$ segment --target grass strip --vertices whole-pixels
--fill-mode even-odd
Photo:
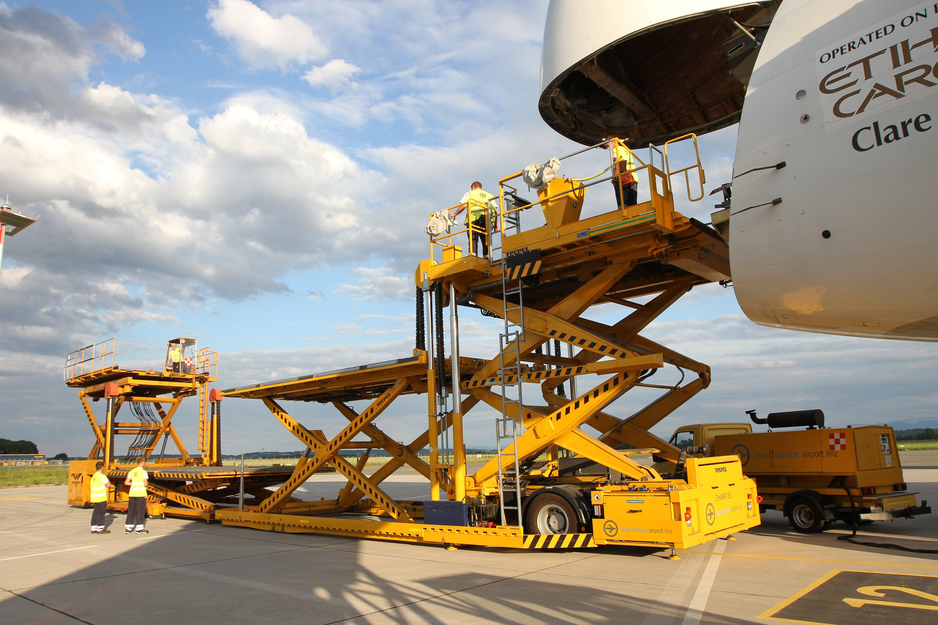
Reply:
[[[68,466],[18,466],[0,467],[0,488],[8,488],[20,486],[58,485],[67,483],[68,473]]]

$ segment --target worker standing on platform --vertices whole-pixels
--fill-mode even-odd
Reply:
[[[614,174],[612,181],[615,191],[617,205],[621,207],[635,205],[637,201],[638,189],[637,191],[638,179],[634,174],[635,166],[635,158],[630,149],[619,139],[615,137],[606,137],[609,142],[608,149],[612,150]]]
[[[96,471],[91,478],[90,485],[90,500],[93,505],[93,511],[91,521],[91,533],[96,534],[105,534],[110,532],[105,526],[105,517],[107,505],[107,488],[110,483],[103,471],[104,464],[101,460],[95,464]]]
[[[135,531],[138,534],[149,533],[145,528],[148,474],[145,469],[145,458],[137,458],[137,466],[130,471],[124,483],[130,487],[127,511],[127,517],[125,521],[125,533],[131,533]]]
[[[172,364],[172,373],[181,373],[183,357],[183,350],[181,345],[177,343],[173,343],[169,352],[170,360]]]
[[[495,196],[483,190],[481,182],[476,181],[471,184],[471,189],[463,196],[458,207],[449,213],[449,218],[454,218],[460,214],[468,208],[465,223],[469,230],[468,234],[472,252],[479,256],[488,257],[486,215],[487,209],[494,220],[493,231],[497,231],[497,223],[494,218],[498,215],[494,204]]]

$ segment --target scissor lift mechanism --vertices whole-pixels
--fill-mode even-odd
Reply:
[[[737,460],[723,459],[750,501],[715,525],[713,506],[698,502],[695,488],[680,480],[664,480],[651,468],[636,463],[616,447],[648,448],[677,463],[681,452],[648,430],[710,383],[710,368],[640,335],[641,331],[694,286],[730,278],[727,245],[715,231],[674,211],[670,179],[695,167],[668,172],[666,145],[661,169],[645,163],[634,173],[648,181],[649,201],[580,220],[587,186],[576,180],[556,178],[527,206],[505,202],[519,173],[500,181],[502,247],[485,258],[462,254],[450,233],[432,239],[433,254],[417,269],[418,339],[413,358],[223,391],[224,396],[259,399],[307,449],[306,455],[277,493],[241,510],[220,510],[215,516],[225,524],[288,532],[312,532],[417,542],[534,548],[589,547],[608,543],[688,547],[758,524],[758,505],[753,512],[754,484],[742,476]],[[493,502],[499,506],[500,481],[511,475],[515,456],[524,467],[522,476],[528,500],[564,484],[592,488],[594,509],[618,510],[638,491],[666,503],[661,522],[670,528],[664,538],[629,534],[600,516],[554,535],[526,534],[522,523],[525,506],[515,504],[515,524],[492,522]],[[463,415],[483,403],[522,426],[516,449],[506,449],[469,476],[463,437]],[[488,360],[459,357],[458,318],[453,304],[503,318],[524,329],[515,342]],[[396,501],[381,489],[382,482],[406,465],[430,480],[431,501],[445,500],[464,505],[471,523],[448,523],[421,501]],[[428,428],[408,445],[396,442],[374,423],[396,398],[413,393],[428,394]],[[298,422],[281,404],[288,401],[331,402],[350,424],[331,438]],[[349,480],[334,500],[303,503],[289,501],[294,490],[328,462]],[[659,388],[663,395],[625,420],[604,411],[612,402],[636,387]],[[527,385],[539,384],[542,398],[537,404],[507,402],[493,389],[517,383],[519,374]],[[366,453],[355,466],[339,453],[351,449],[385,449],[392,459],[369,477],[364,474]],[[505,228],[518,224],[523,210],[541,207],[547,224],[539,228],[509,234]],[[695,374],[672,385],[646,383],[650,374],[666,366]],[[614,324],[587,319],[586,313],[601,304],[618,305],[625,315]],[[587,375],[598,379],[590,389],[569,400],[557,393],[558,386],[575,377],[580,384]],[[604,479],[563,472],[563,466],[581,465],[588,460],[608,469]],[[716,484],[707,462],[687,459],[688,479]],[[554,339],[573,347],[572,357],[541,354],[539,348]],[[443,355],[443,307],[450,307],[450,357]],[[521,280],[522,297],[505,297],[510,280]],[[358,413],[348,403],[367,398],[371,404]],[[352,514],[384,515],[388,521],[365,520]],[[429,462],[417,455],[429,445]],[[431,345],[424,345],[425,316]],[[738,486],[723,482],[712,489]]]

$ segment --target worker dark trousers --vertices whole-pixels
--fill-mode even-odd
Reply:
[[[623,190],[625,194],[625,201],[624,206],[632,206],[637,204],[637,185],[633,183],[627,186],[623,184]],[[623,206],[621,198],[619,185],[618,181],[614,179],[612,182],[615,190],[616,201],[618,206]]]
[[[144,525],[146,517],[146,497],[130,497],[128,500],[127,517],[125,521],[125,529],[128,531],[140,530],[144,529]]]
[[[472,230],[471,234],[472,244],[472,249],[474,254],[481,257],[487,257],[488,251],[486,232],[486,222],[484,212],[481,216],[472,222]]]
[[[91,520],[91,526],[93,530],[103,529],[105,525],[105,517],[107,505],[106,500],[101,502],[95,502],[93,505],[93,512]]]

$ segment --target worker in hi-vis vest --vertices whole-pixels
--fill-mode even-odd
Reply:
[[[181,345],[175,343],[171,344],[171,348],[169,353],[169,357],[172,364],[172,373],[181,373],[181,366],[183,359],[183,350]]]
[[[465,222],[469,230],[469,236],[472,253],[484,257],[488,257],[486,210],[488,210],[491,217],[492,231],[498,232],[497,213],[494,203],[495,196],[483,190],[480,182],[476,181],[471,184],[471,189],[463,196],[458,207],[449,213],[449,217],[454,218],[468,209]]]
[[[125,533],[135,532],[138,534],[149,533],[145,528],[148,474],[145,469],[145,460],[141,456],[137,461],[137,466],[129,472],[124,484],[130,486],[126,520],[125,521]]]
[[[103,470],[104,464],[101,460],[95,464],[96,472],[92,475],[90,483],[90,500],[93,505],[93,511],[91,519],[91,533],[96,534],[106,534],[111,532],[105,526],[105,517],[107,505],[108,489],[109,481]]]
[[[633,172],[635,168],[635,159],[633,153],[620,139],[613,137],[607,137],[608,142],[608,148],[612,150],[614,173],[612,181],[614,186],[617,205],[621,207],[635,205],[637,201],[638,189],[637,190],[638,181],[637,177]]]

